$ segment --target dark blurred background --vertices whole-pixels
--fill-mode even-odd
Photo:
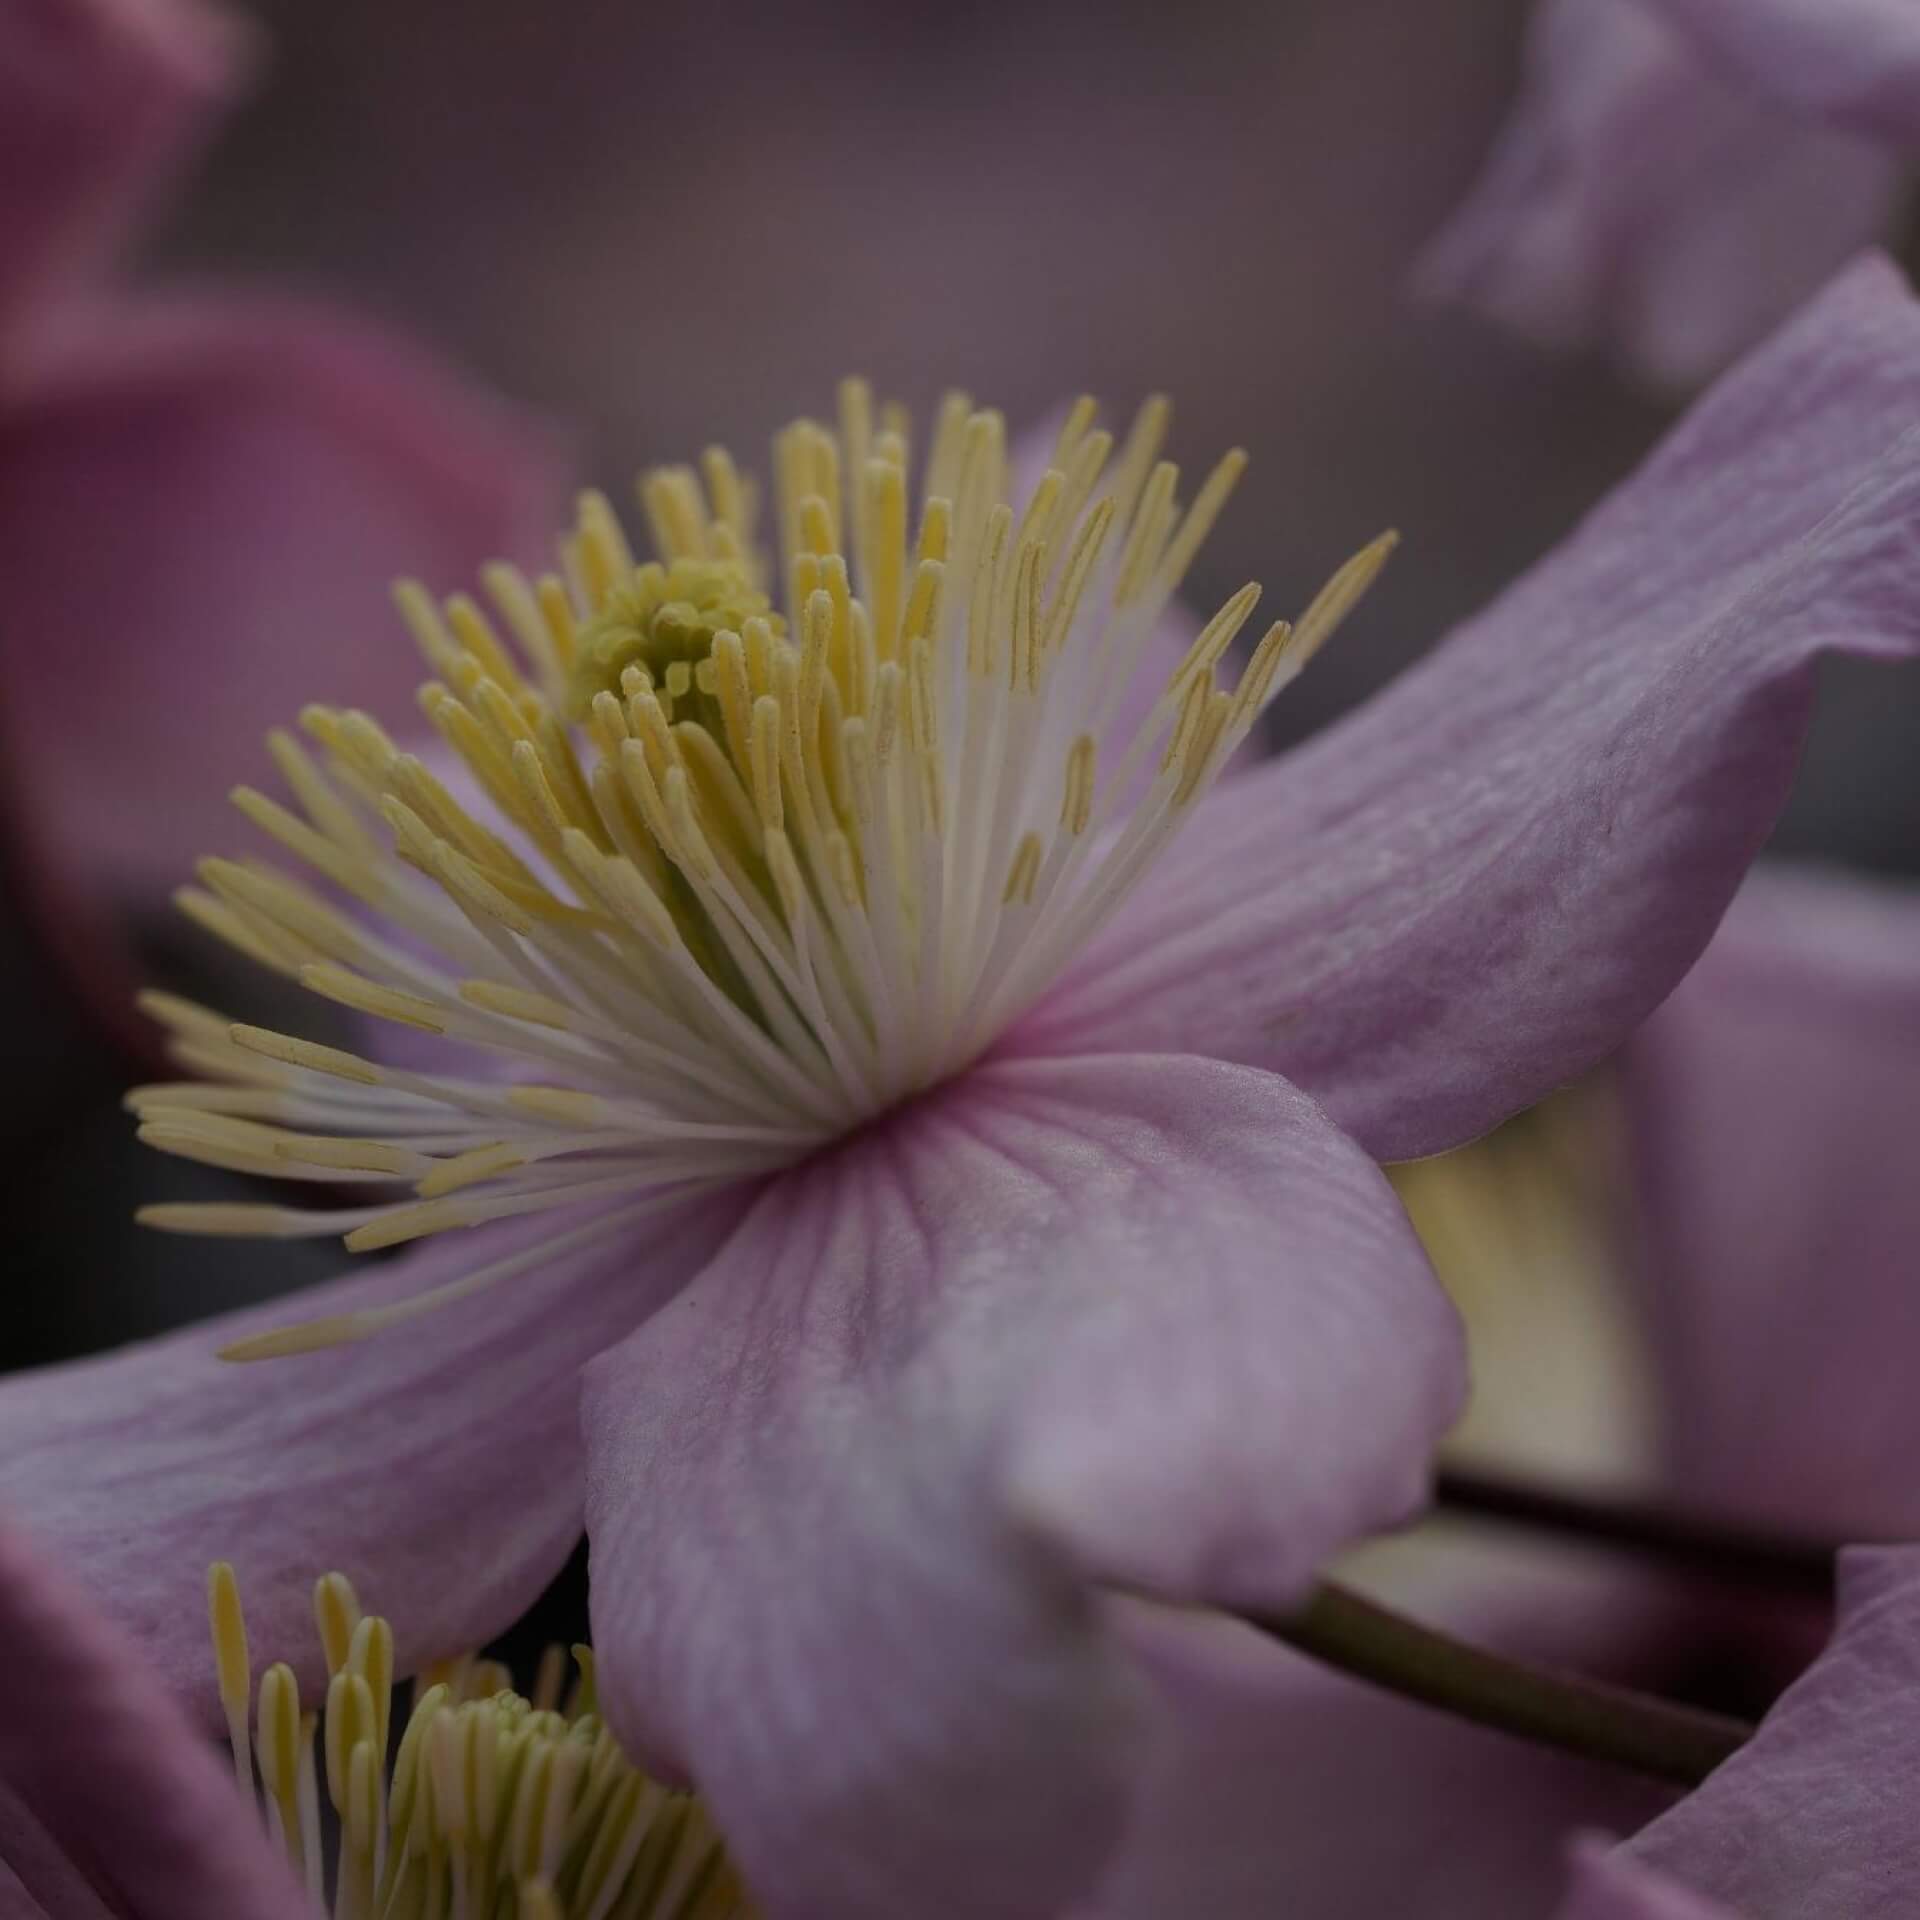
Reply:
[[[1275,744],[1297,737],[1369,693],[1555,540],[1652,443],[1671,411],[1596,365],[1555,363],[1404,294],[1406,265],[1475,174],[1516,79],[1524,0],[1279,0],[1279,4],[760,7],[516,6],[509,0],[257,0],[271,55],[260,80],[149,238],[139,272],[264,276],[358,303],[577,430],[586,471],[624,496],[633,469],[726,439],[744,459],[794,413],[829,408],[838,376],[857,369],[920,409],[957,384],[1023,422],[1084,388],[1121,412],[1162,386],[1176,397],[1175,456],[1198,466],[1235,441],[1253,450],[1253,470],[1193,576],[1195,598],[1213,602],[1251,576],[1288,608],[1383,524],[1407,535],[1387,578],[1335,647],[1282,703]],[[169,1241],[129,1225],[138,1201],[215,1191],[222,1178],[144,1152],[116,1103],[129,1068],[87,1036],[66,1005],[60,957],[36,950],[7,918],[11,1124],[6,1364],[90,1349],[332,1270],[338,1251]],[[1887,870],[1920,872],[1920,682],[1861,669],[1834,674],[1782,846]],[[170,975],[201,966],[183,935],[152,929],[152,965]]]

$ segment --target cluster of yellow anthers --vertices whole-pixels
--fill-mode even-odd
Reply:
[[[579,1673],[563,1706],[565,1659],[559,1647],[548,1648],[531,1701],[513,1691],[504,1667],[468,1658],[431,1671],[414,1682],[412,1710],[396,1744],[390,1742],[394,1653],[387,1621],[361,1613],[351,1585],[336,1572],[316,1584],[315,1617],[330,1677],[323,1718],[302,1710],[294,1673],[283,1663],[262,1673],[254,1713],[247,1634],[233,1568],[222,1561],[209,1569],[209,1609],[218,1681],[240,1792],[257,1805],[319,1910],[349,1920],[748,1920],[752,1907],[699,1800],[657,1785],[630,1765],[594,1712],[592,1654],[576,1647]],[[336,1815],[337,1840],[331,1872],[324,1857],[321,1783]]]
[[[696,1187],[784,1165],[974,1060],[1118,908],[1277,693],[1304,665],[1376,574],[1392,541],[1377,540],[1338,571],[1296,626],[1269,627],[1230,688],[1217,678],[1259,595],[1249,584],[1209,621],[1154,699],[1126,699],[1172,596],[1245,463],[1231,452],[1181,507],[1176,466],[1159,458],[1170,408],[1148,401],[1117,450],[1089,400],[1072,409],[1044,477],[1013,500],[1002,416],[954,394],[941,406],[916,507],[910,505],[907,420],[846,382],[837,430],[801,420],[775,440],[778,605],[753,540],[754,490],[724,451],[643,477],[639,495],[659,559],[638,565],[609,503],[589,493],[552,576],[486,568],[482,603],[402,586],[398,603],[435,676],[420,693],[439,748],[410,753],[366,714],[309,707],[301,721],[319,756],[282,731],[269,740],[296,807],[241,789],[239,809],[330,883],[330,895],[258,861],[208,860],[180,902],[195,919],[254,959],[351,1010],[507,1058],[507,1073],[412,1070],[247,1026],[160,995],[147,1000],[199,1082],[140,1089],[132,1098],[151,1144],[221,1166],[320,1183],[397,1183],[406,1198],[356,1207],[160,1206],[144,1217],[174,1230],[283,1236],[343,1233],[354,1250],[553,1207],[592,1210],[556,1241],[450,1283],[462,1294],[607,1232]],[[350,1339],[441,1302],[442,1293],[254,1343],[252,1355]]]

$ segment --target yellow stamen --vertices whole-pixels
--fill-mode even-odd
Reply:
[[[402,583],[395,602],[430,671],[419,708],[453,758],[435,770],[365,714],[310,705],[268,744],[294,804],[239,788],[239,812],[326,884],[311,887],[253,859],[207,859],[181,907],[230,947],[352,1012],[404,1029],[428,1065],[389,1064],[149,995],[181,1070],[204,1081],[140,1089],[129,1101],[150,1144],[223,1168],[354,1190],[337,1207],[164,1203],[140,1216],[163,1230],[295,1238],[336,1231],[355,1252],[530,1214],[569,1212],[567,1229],[407,1300],[244,1339],[233,1358],[304,1352],[395,1327],[716,1186],[773,1172],[972,1063],[1117,913],[1277,696],[1355,604],[1393,544],[1387,535],[1340,568],[1294,628],[1273,625],[1236,678],[1229,657],[1259,598],[1256,586],[1233,595],[1157,687],[1156,624],[1246,465],[1231,451],[1183,508],[1160,396],[1117,438],[1084,398],[1068,413],[1050,467],[1026,498],[1009,498],[1005,421],[960,393],[943,398],[915,492],[908,418],[855,380],[841,387],[836,422],[795,421],[774,440],[772,556],[755,545],[753,484],[722,449],[642,477],[638,497],[656,558],[638,559],[608,499],[584,494],[552,574],[486,567],[479,597]],[[350,1794],[351,1746],[335,1757]]]
[[[245,1620],[233,1567],[222,1561],[209,1569],[208,1590],[215,1663],[241,1798],[255,1805],[255,1763],[265,1824],[316,1905],[345,1920],[466,1920],[481,1914],[575,1920],[752,1920],[755,1909],[700,1801],[660,1786],[630,1764],[597,1714],[591,1650],[574,1648],[580,1678],[563,1705],[564,1653],[546,1649],[533,1699],[514,1692],[510,1673],[497,1662],[465,1657],[422,1676],[388,1767],[394,1674],[394,1633],[383,1616],[362,1614],[350,1583],[335,1572],[317,1582],[313,1604],[328,1672],[324,1715],[303,1712],[294,1668],[276,1661],[262,1673],[253,1723]],[[328,1862],[319,1796],[322,1786],[335,1815],[333,1857]]]

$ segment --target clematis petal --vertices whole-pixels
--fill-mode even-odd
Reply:
[[[0,1523],[0,1640],[8,1649],[6,1712],[0,1715],[0,1786],[15,1792],[94,1884],[112,1892],[119,1907],[143,1920],[300,1920],[309,1908],[205,1742],[130,1642],[94,1613],[84,1595],[10,1524]],[[85,1915],[95,1910],[58,1896],[69,1887],[51,1893],[53,1914]]]
[[[1380,1158],[1417,1157],[1469,1139],[1609,1054],[1671,989],[1702,949],[1782,803],[1812,704],[1814,658],[1828,647],[1894,659],[1920,642],[1920,580],[1912,540],[1920,489],[1920,311],[1893,268],[1874,258],[1851,267],[1810,309],[1695,408],[1650,460],[1559,549],[1374,702],[1305,746],[1202,802],[1184,841],[1023,1027],[1022,1045],[1067,1053],[1154,1047],[1213,1054],[1286,1072]]]
[[[1920,1527],[1920,1496],[1911,1471],[1920,1443],[1912,1358],[1920,1348],[1920,1302],[1914,1284],[1920,1217],[1920,893],[1809,870],[1761,869],[1749,880],[1699,964],[1630,1046],[1626,1077],[1647,1257],[1644,1308],[1655,1333],[1650,1347],[1663,1374],[1670,1471],[1688,1501],[1767,1524],[1853,1537],[1890,1537]]]
[[[618,1732],[692,1771],[773,1915],[1050,1915],[1089,1882],[1117,1835],[1143,1695],[1096,1599],[1106,1585],[1227,1604],[1287,1605],[1333,1545],[1401,1517],[1421,1498],[1428,1454],[1463,1388],[1458,1327],[1383,1180],[1307,1099],[1276,1077],[1193,1058],[998,1061],[771,1186],[696,1285],[588,1371],[589,1528],[603,1701]]]
[[[1872,113],[1820,113],[1821,101],[1796,98],[1783,70],[1795,63],[1795,41],[1818,41],[1827,58],[1800,59],[1801,91],[1872,97],[1871,87],[1847,77],[1859,63],[1843,28],[1811,28],[1812,6],[1729,6],[1672,1],[1632,6],[1608,0],[1546,0],[1532,19],[1520,100],[1479,181],[1415,266],[1415,286],[1560,351],[1609,345],[1636,371],[1660,384],[1686,388],[1711,376],[1777,323],[1857,249],[1890,230],[1900,195],[1904,159],[1897,149],[1850,127]],[[1901,38],[1920,39],[1910,17]]]
[[[0,16],[0,372],[5,372],[23,334],[55,321],[48,304],[71,283],[103,263],[140,205],[151,197],[235,80],[247,42],[238,21],[195,0],[15,0]]]
[[[1611,1851],[1594,1836],[1584,1836],[1575,1848],[1572,1889],[1561,1920],[1742,1920],[1718,1903],[1701,1898],[1665,1877]]]
[[[1278,1911],[1312,1920],[1412,1912],[1422,1920],[1478,1920],[1548,1913],[1563,1883],[1562,1836],[1576,1825],[1632,1830],[1671,1802],[1671,1793],[1625,1774],[1492,1733],[1339,1675],[1233,1622],[1133,1604],[1124,1628],[1154,1686],[1154,1734],[1119,1859],[1082,1920],[1158,1920],[1187,1913],[1215,1920],[1266,1920]],[[1444,1593],[1396,1594],[1420,1616],[1515,1655],[1596,1664],[1626,1649],[1631,1624],[1642,1616],[1634,1594],[1578,1558],[1483,1552],[1480,1542],[1448,1560]],[[1418,1588],[1438,1588],[1426,1534],[1394,1549],[1423,1568]]]
[[[1912,152],[1920,145],[1920,18],[1905,0],[1641,0],[1695,39],[1703,55],[1716,59],[1774,101],[1836,125],[1879,136]]]
[[[1859,1920],[1906,1911],[1920,1882],[1920,1824],[1912,1814],[1920,1783],[1920,1549],[1852,1551],[1841,1559],[1839,1622],[1831,1646],[1771,1710],[1754,1739],[1716,1771],[1702,1787],[1627,1844],[1624,1856],[1726,1906],[1740,1920]],[[1643,1907],[1625,1912],[1665,1920],[1664,1909]]]
[[[100,916],[106,891],[154,904],[190,873],[193,859],[236,840],[227,791],[260,771],[262,732],[291,722],[306,698],[404,712],[422,673],[386,596],[395,573],[458,581],[493,553],[528,549],[547,516],[559,469],[542,433],[503,406],[459,383],[416,351],[339,314],[276,299],[203,297],[111,309],[72,320],[11,411],[0,475],[0,564],[10,595],[0,654],[8,698],[0,722],[15,821],[53,905]]]
[[[116,1920],[115,1914],[41,1822],[6,1788],[0,1785],[0,1920]]]
[[[21,1517],[137,1641],[167,1684],[214,1707],[204,1620],[204,1571],[215,1558],[235,1562],[261,1645],[308,1648],[312,1581],[337,1567],[394,1625],[402,1669],[480,1644],[512,1622],[564,1561],[583,1525],[577,1385],[581,1364],[625,1333],[704,1263],[724,1231],[719,1210],[691,1203],[572,1252],[543,1249],[550,1223],[454,1232],[368,1272],[93,1359],[0,1380],[0,1503]],[[531,1267],[422,1320],[340,1349],[240,1365],[215,1357],[222,1345],[286,1322],[378,1307],[524,1252]]]

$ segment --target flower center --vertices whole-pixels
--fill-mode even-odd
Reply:
[[[416,1069],[245,1026],[159,995],[146,1000],[202,1083],[138,1090],[143,1139],[202,1161],[315,1182],[399,1184],[411,1197],[361,1207],[165,1206],[142,1217],[178,1231],[296,1235],[341,1232],[355,1250],[546,1208],[590,1208],[566,1242],[617,1230],[677,1195],[788,1164],[977,1058],[1123,905],[1280,688],[1298,672],[1378,571],[1392,540],[1377,540],[1337,573],[1296,626],[1270,626],[1231,687],[1218,678],[1259,590],[1235,593],[1172,667],[1156,651],[1169,601],[1245,464],[1231,452],[1181,507],[1176,467],[1158,457],[1170,409],[1149,401],[1119,448],[1082,401],[1036,485],[1012,499],[1001,416],[948,397],[912,501],[904,418],[847,382],[837,431],[803,419],[774,443],[778,612],[754,541],[754,489],[724,452],[644,476],[639,495],[658,559],[639,565],[607,500],[587,494],[555,573],[534,581],[501,564],[482,574],[490,606],[404,584],[398,604],[435,676],[420,692],[439,755],[407,751],[365,714],[310,706],[300,718],[322,759],[280,731],[268,742],[297,806],[242,788],[239,809],[329,883],[330,896],[260,863],[210,859],[179,900],[189,915],[250,956],[357,1012],[450,1042],[448,1071]],[[367,1316],[249,1345],[250,1355],[361,1335],[385,1320]],[[466,1292],[552,1252],[552,1247],[455,1282]]]
[[[351,1584],[336,1572],[315,1586],[315,1614],[329,1675],[324,1714],[303,1711],[293,1670],[279,1662],[262,1672],[255,1701],[246,1628],[234,1570],[222,1561],[209,1569],[209,1610],[217,1677],[240,1792],[262,1815],[321,1912],[331,1890],[335,1920],[463,1920],[484,1915],[516,1920],[731,1920],[754,1911],[699,1799],[662,1787],[629,1764],[594,1710],[592,1654],[577,1647],[578,1676],[563,1702],[564,1656],[550,1647],[531,1700],[517,1693],[499,1663],[471,1658],[445,1663],[418,1678],[404,1729],[392,1743],[393,1636],[384,1618],[362,1614]],[[331,1864],[320,1810],[322,1786],[336,1818]]]
[[[724,634],[737,638],[757,621],[770,638],[785,636],[785,625],[742,558],[681,558],[664,567],[656,562],[633,568],[630,580],[611,587],[599,611],[577,636],[566,678],[565,710],[570,721],[586,722],[599,695],[621,693],[629,670],[637,671],[642,687],[664,689],[667,698],[686,708],[699,699],[707,703],[700,717],[711,733],[725,716],[717,701],[716,641]]]

